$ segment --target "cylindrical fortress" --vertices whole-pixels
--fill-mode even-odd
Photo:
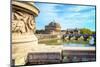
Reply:
[[[25,64],[25,60],[28,53],[33,50],[34,45],[38,45],[38,40],[34,34],[36,28],[35,27],[36,22],[35,21],[35,17],[38,16],[39,10],[35,7],[33,3],[30,2],[12,1],[12,23],[11,21],[12,25],[11,24],[12,28],[11,30],[12,34],[12,57],[15,61],[15,65],[23,65]]]

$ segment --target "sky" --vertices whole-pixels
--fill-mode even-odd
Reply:
[[[72,28],[70,29],[77,28],[87,28],[93,31],[95,31],[95,15],[96,17],[95,12],[95,6],[78,5],[70,4],[64,4],[50,3],[44,3],[36,2],[35,5],[40,11],[39,15],[36,17],[36,29],[44,29],[45,27],[46,24],[47,26],[50,22],[54,21],[60,24],[61,25],[61,29],[64,30],[68,29]]]

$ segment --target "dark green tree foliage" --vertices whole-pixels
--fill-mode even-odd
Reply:
[[[80,33],[82,34],[86,34],[91,35],[92,33],[93,32],[89,29],[83,28],[84,29],[80,29]]]

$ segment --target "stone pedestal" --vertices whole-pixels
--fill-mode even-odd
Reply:
[[[12,1],[12,23],[11,21],[12,25],[12,31],[11,29],[12,33],[12,57],[15,61],[15,65],[23,65],[25,64],[25,60],[28,53],[33,50],[34,46],[34,45],[38,45],[38,40],[34,34],[35,30],[35,17],[38,15],[39,11],[32,3],[28,2],[14,1]]]

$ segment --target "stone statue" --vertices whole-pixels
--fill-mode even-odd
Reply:
[[[34,6],[36,5],[34,5],[32,1],[32,3],[28,2],[16,1],[12,1],[12,23],[11,21],[12,27],[11,26],[12,30],[11,29],[12,36],[12,60],[14,60],[15,65],[25,65],[26,62],[25,61],[28,54],[30,52],[34,50],[34,46],[37,45],[38,45],[38,40],[34,33],[35,31],[35,23],[36,25],[35,21],[35,17],[38,16],[39,12],[39,9]]]

